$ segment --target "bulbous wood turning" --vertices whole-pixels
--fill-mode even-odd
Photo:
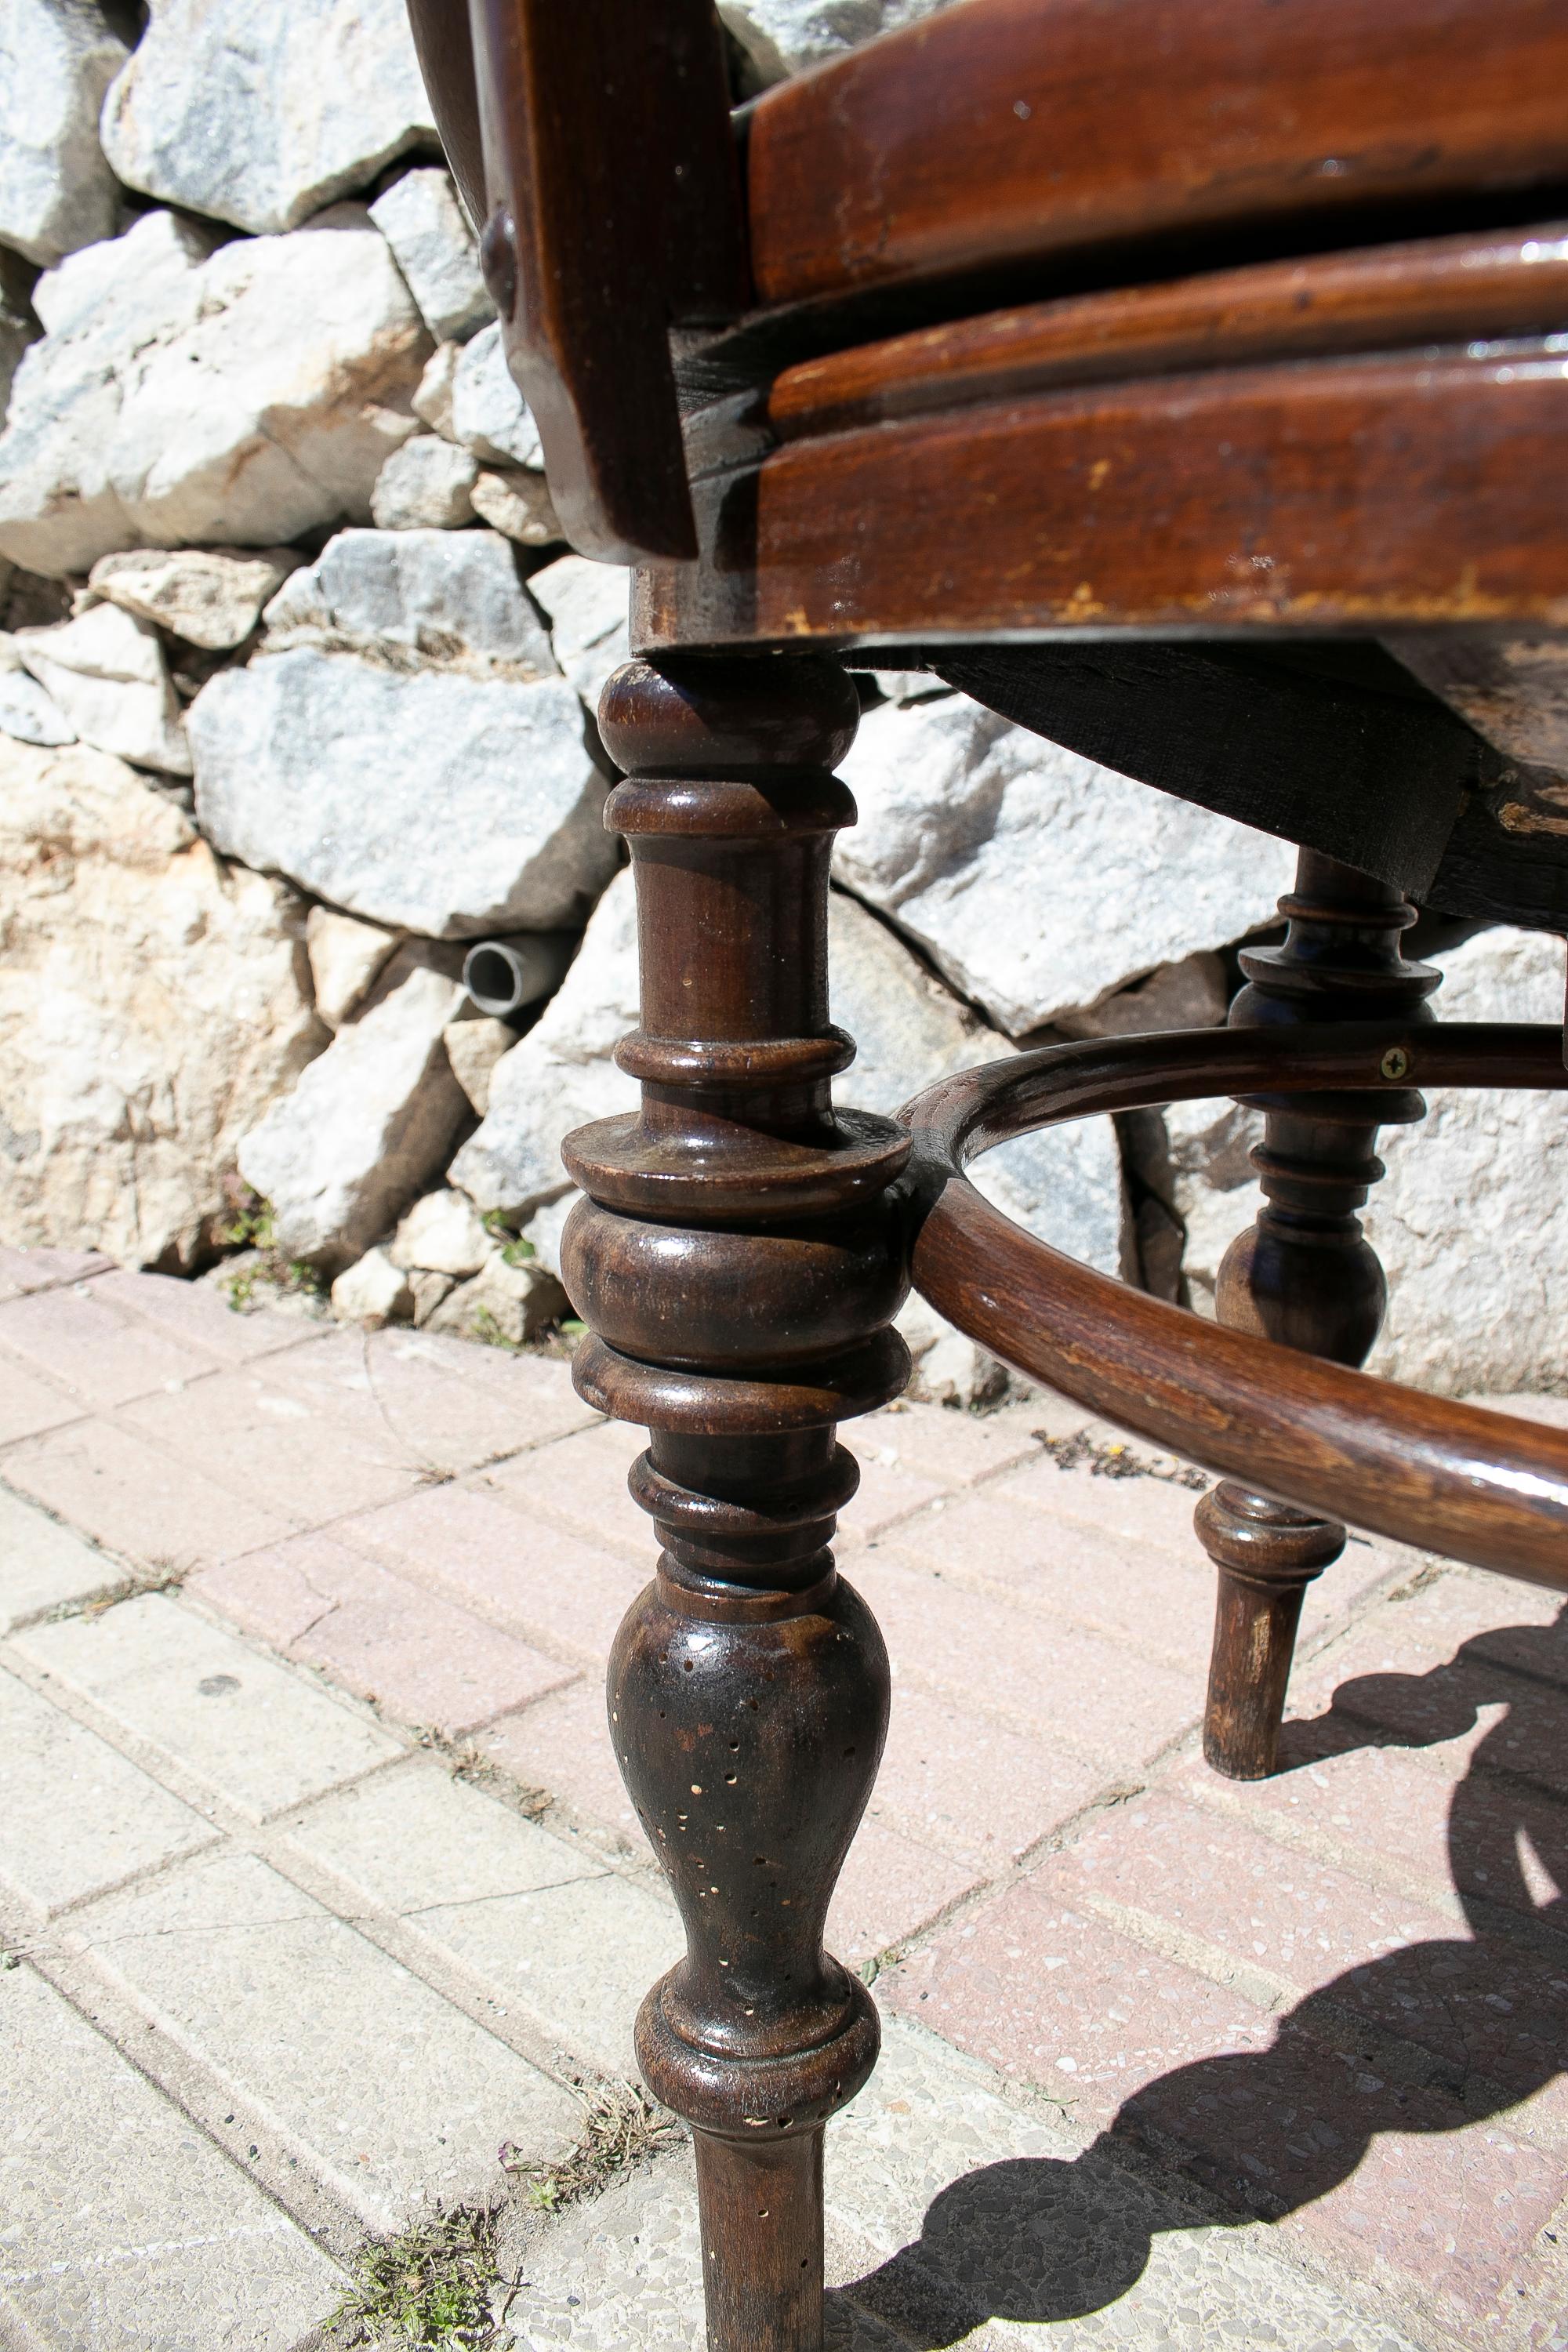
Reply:
[[[1266,1201],[1254,1224],[1229,1246],[1219,1270],[1216,1307],[1221,1323],[1353,1367],[1363,1364],[1380,1329],[1386,1304],[1386,1279],[1356,1214],[1384,1170],[1373,1150],[1378,1126],[1419,1119],[1426,1105],[1414,1087],[1378,1092],[1376,1122],[1369,1121],[1366,1094],[1257,1095],[1238,1098],[1265,1112],[1264,1139],[1252,1152]],[[1306,1586],[1343,1550],[1343,1525],[1295,1508],[1226,1479],[1196,1507],[1196,1528],[1220,1575],[1205,1729],[1208,1762],[1229,1778],[1259,1779],[1274,1771],[1290,1664]],[[1441,975],[1403,958],[1399,940],[1416,912],[1394,888],[1317,852],[1300,851],[1295,891],[1279,902],[1289,928],[1283,944],[1242,952],[1247,983],[1231,1006],[1231,1024],[1254,1027],[1342,1020],[1418,1024],[1432,1019],[1426,1001]]]
[[[691,2122],[697,2147],[710,2352],[818,2352],[822,2342],[821,2141],[825,2120],[864,2084],[878,2053],[877,2018],[866,1989],[823,1949],[826,1906],[873,1782],[887,1726],[888,1662],[873,1619],[833,1566],[834,1518],[858,1481],[835,1424],[898,1393],[909,1359],[890,1323],[907,1292],[900,1179],[910,1147],[891,1121],[833,1111],[829,1085],[854,1048],[826,1019],[827,865],[833,830],[854,820],[853,801],[828,771],[854,739],[858,697],[842,671],[817,657],[628,664],[608,682],[599,709],[605,741],[626,772],[605,817],[630,843],[638,895],[642,1024],[618,1058],[642,1083],[641,1110],[577,1130],[564,1155],[584,1192],[563,1241],[566,1285],[591,1329],[574,1367],[580,1392],[601,1409],[650,1428],[630,1485],[663,1544],[656,1579],[628,1612],[610,1660],[609,1717],[623,1775],[682,1913],[688,1955],[649,1994],[637,2021],[638,2058],[654,2095]]]

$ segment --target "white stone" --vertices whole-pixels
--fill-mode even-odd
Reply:
[[[957,988],[1011,1034],[1023,1034],[1162,964],[1233,938],[1272,917],[1277,897],[1290,885],[1296,854],[1287,845],[1128,780],[1008,723],[959,695],[903,709],[887,705],[868,713],[841,772],[858,799],[859,824],[838,836],[836,876],[918,941]]]
[[[548,640],[521,586],[511,545],[495,531],[349,530],[334,536],[315,563],[296,571],[267,608],[265,654],[301,644],[357,652],[401,670],[426,665],[467,668],[479,676],[529,679],[552,675],[556,668]],[[402,658],[405,649],[423,658],[417,665]]]
[[[257,626],[261,612],[301,559],[291,549],[277,548],[239,554],[217,549],[186,548],[173,550],[154,548],[109,554],[92,565],[89,584],[99,596],[203,649],[222,651],[238,647]]]
[[[95,1592],[118,1580],[118,1564],[64,1525],[5,1488],[0,1486],[0,1633],[7,1633],[34,1617]],[[62,1418],[70,1409],[62,1406]]]
[[[435,1271],[466,1278],[478,1273],[498,1248],[466,1196],[447,1187],[428,1193],[416,1202],[400,1222],[389,1253],[392,1265],[404,1270]]]
[[[482,1118],[489,1107],[490,1081],[495,1066],[518,1041],[516,1030],[500,1018],[479,1016],[455,1020],[443,1034],[452,1069],[475,1111]]]
[[[595,709],[605,680],[628,656],[629,572],[571,553],[529,576],[529,592],[550,617],[555,658],[590,709]]]
[[[0,241],[43,267],[113,233],[121,200],[99,142],[99,116],[104,92],[126,59],[126,48],[92,0],[8,0],[0,13]]]
[[[498,323],[483,329],[464,347],[453,371],[451,383],[451,421],[454,436],[481,459],[492,464],[541,467],[544,459],[535,422],[508,368]]]
[[[374,1246],[335,1278],[331,1290],[331,1309],[339,1320],[374,1329],[395,1321],[410,1321],[414,1314],[414,1299],[404,1270],[395,1265],[385,1250]]]
[[[452,1290],[427,1318],[426,1328],[433,1331],[515,1347],[523,1346],[564,1310],[565,1300],[558,1278],[532,1258],[514,1265],[499,1254],[489,1257],[479,1274]]]
[[[307,917],[306,932],[317,1013],[334,1032],[353,1013],[383,969],[398,942],[397,933],[317,905]]]
[[[85,248],[40,278],[33,298],[47,333],[22,355],[0,449],[0,552],[40,573],[82,572],[110,551],[185,542],[272,546],[341,518],[363,520],[384,459],[416,429],[408,404],[429,351],[429,337],[384,241],[360,206],[340,205],[291,235],[235,240],[213,251],[209,234],[163,211],[142,215],[121,238]]]
[[[14,641],[19,657],[84,743],[143,765],[183,776],[191,773],[191,760],[178,703],[156,632],[152,626],[114,604],[104,602],[56,626],[18,631]]]
[[[543,473],[519,468],[501,471],[480,469],[472,484],[471,501],[475,513],[510,539],[527,546],[545,546],[560,542],[564,536]]]
[[[759,84],[764,86],[934,13],[952,0],[721,0],[719,15],[752,62]]]
[[[258,11],[239,0],[152,0],[151,21],[132,58],[114,82],[103,108],[102,139],[109,160],[121,181],[163,201],[253,232],[290,230],[334,199],[365,186],[386,163],[434,136],[434,127],[401,0],[293,0]]]
[[[433,434],[416,436],[389,456],[373,490],[371,505],[373,520],[381,530],[404,530],[424,528],[456,530],[471,521],[477,511],[472,495],[480,468],[473,454]]]
[[[460,999],[460,983],[418,960],[418,949],[402,948],[387,969],[375,1002],[305,1070],[300,1081],[241,1141],[237,1156],[241,1175],[272,1206],[278,1244],[285,1255],[342,1268],[383,1234],[437,1169],[468,1106],[447,1063],[440,1035]]]
[[[406,676],[358,656],[301,646],[212,678],[188,711],[200,824],[225,855],[290,876],[311,892],[367,919],[440,939],[580,922],[615,863],[615,845],[601,822],[607,783],[585,743],[582,708],[565,680],[484,678],[428,668]]]
[[[426,364],[412,401],[414,412],[431,429],[452,442],[458,441],[452,417],[453,392],[457,371],[463,356],[463,345],[454,341],[441,342]]]
[[[481,276],[476,242],[447,172],[438,168],[420,168],[405,173],[371,205],[371,215],[386,238],[429,329],[438,341],[452,339],[462,341],[495,315]]]
[[[24,742],[52,747],[76,741],[76,730],[42,685],[26,671],[14,637],[0,631],[0,731]]]
[[[113,757],[83,748],[52,751],[0,740],[0,1239],[16,1245],[98,1246],[126,1263],[190,1265],[233,1217],[221,1182],[240,1138],[324,1042],[304,984],[302,910],[288,890],[242,867],[223,867],[173,802]]]
[[[639,1089],[610,1059],[614,1045],[638,1024],[635,892],[631,874],[625,869],[612,881],[591,919],[577,957],[538,1022],[492,1072],[488,1117],[453,1160],[449,1175],[482,1210],[500,1209],[524,1216],[570,1189],[560,1156],[561,1139],[574,1127],[637,1107]]]
[[[1382,1129],[1375,1149],[1389,1172],[1372,1192],[1362,1222],[1389,1278],[1388,1317],[1366,1369],[1428,1391],[1457,1394],[1568,1390],[1568,1100],[1562,1094],[1459,1089],[1424,1087],[1429,1116],[1415,1126]],[[1184,1265],[1194,1306],[1212,1315],[1218,1263],[1231,1239],[1251,1223],[1263,1199],[1246,1154],[1261,1132],[1260,1115],[1214,1102],[1167,1109],[1175,1204],[1188,1229]],[[1444,1021],[1562,1021],[1564,945],[1553,936],[1500,929],[1479,935],[1440,958],[1446,979],[1433,1003]]]

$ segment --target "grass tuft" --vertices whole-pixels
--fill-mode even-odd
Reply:
[[[627,2082],[614,2084],[586,2099],[584,2127],[578,2144],[563,2158],[550,2162],[525,2159],[509,2146],[500,2152],[503,2167],[524,2190],[528,2203],[540,2211],[554,2212],[583,2198],[598,2193],[610,2179],[671,2146],[680,2134],[678,2121],[656,2105],[640,2085]]]
[[[355,2259],[356,2286],[332,2315],[332,2325],[354,2330],[342,2340],[351,2345],[395,2345],[426,2348],[426,2352],[478,2352],[508,2340],[491,2315],[491,2292],[500,2279],[496,2251],[497,2211],[479,2205],[437,2210],[430,2220],[392,2237],[370,2242]]]

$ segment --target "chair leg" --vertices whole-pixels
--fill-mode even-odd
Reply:
[[[1265,1113],[1264,1140],[1253,1152],[1266,1202],[1254,1225],[1229,1247],[1219,1272],[1217,1308],[1221,1322],[1352,1367],[1363,1364],[1380,1329],[1386,1304],[1386,1279],[1355,1213],[1384,1171],[1373,1150],[1378,1126],[1419,1119],[1426,1105],[1414,1088],[1378,1093],[1376,1122],[1368,1122],[1365,1094],[1246,1097]],[[1234,1779],[1263,1779],[1274,1770],[1291,1659],[1306,1585],[1343,1549],[1345,1528],[1226,1479],[1197,1506],[1196,1528],[1220,1575],[1205,1730],[1205,1757],[1215,1769]],[[1416,914],[1395,889],[1324,856],[1302,850],[1294,893],[1279,903],[1289,927],[1283,945],[1242,953],[1248,982],[1231,1009],[1237,1025],[1360,1021],[1417,1022],[1431,1017],[1425,1002],[1440,975],[1402,958],[1399,937]]]
[[[836,664],[805,657],[632,663],[612,677],[599,708],[603,735],[627,778],[611,796],[606,820],[629,839],[638,894],[642,1024],[617,1057],[644,1085],[641,1113],[577,1131],[565,1155],[585,1194],[566,1228],[564,1274],[591,1332],[577,1358],[578,1388],[602,1409],[651,1429],[630,1483],[664,1544],[657,1576],[626,1617],[609,1665],[609,1720],[624,1778],[681,1910],[688,1954],[644,2001],[637,2036],[649,2088],[694,2126],[710,2352],[821,2352],[823,2323],[822,2141],[825,2120],[866,2082],[879,2038],[870,1996],[822,1947],[827,1902],[873,1783],[887,1727],[888,1661],[870,1612],[836,1572],[828,1541],[858,1475],[835,1423],[890,1399],[907,1380],[908,1353],[889,1324],[908,1289],[897,1192],[908,1141],[890,1121],[832,1111],[829,1083],[854,1048],[826,1020],[827,862],[833,830],[853,820],[853,802],[829,772],[854,738],[858,698]]]

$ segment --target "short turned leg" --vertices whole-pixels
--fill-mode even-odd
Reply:
[[[1229,1247],[1219,1272],[1217,1308],[1221,1322],[1353,1367],[1363,1362],[1379,1331],[1387,1300],[1384,1275],[1355,1213],[1384,1171],[1373,1150],[1378,1126],[1420,1118],[1426,1106],[1414,1088],[1378,1093],[1376,1121],[1368,1121],[1366,1094],[1256,1096],[1244,1098],[1265,1112],[1264,1141],[1253,1151],[1266,1202],[1254,1225]],[[1233,1779],[1263,1779],[1274,1770],[1291,1660],[1306,1585],[1343,1549],[1345,1528],[1226,1479],[1197,1506],[1196,1528],[1220,1574],[1205,1731],[1205,1753],[1213,1768]],[[1300,852],[1295,892],[1279,903],[1289,929],[1282,946],[1243,952],[1248,982],[1229,1015],[1236,1025],[1384,1020],[1407,1024],[1431,1017],[1424,1000],[1439,982],[1435,971],[1403,960],[1399,937],[1416,913],[1394,888],[1314,851]]]
[[[608,1675],[611,1728],[625,1779],[682,1912],[688,1955],[647,1997],[637,2021],[638,2057],[652,2092],[694,2126],[710,2352],[820,2352],[823,2337],[822,2137],[826,2119],[866,2082],[879,2049],[877,2016],[865,1987],[823,1950],[823,1927],[833,1887],[868,1796],[886,1733],[889,1668],[870,1612],[837,1573],[828,1543],[858,1475],[834,1425],[893,1397],[907,1380],[908,1354],[890,1324],[907,1291],[897,1181],[909,1147],[891,1121],[832,1111],[829,1083],[854,1048],[826,1020],[827,864],[832,835],[855,811],[830,771],[853,740],[858,698],[833,663],[794,657],[628,664],[609,681],[599,709],[603,736],[628,779],[611,795],[606,820],[629,839],[638,890],[642,1024],[617,1055],[644,1087],[641,1112],[576,1131],[565,1156],[584,1193],[564,1237],[566,1282],[591,1330],[576,1360],[580,1392],[605,1411],[651,1429],[631,1484],[663,1541],[658,1572],[620,1628]]]

